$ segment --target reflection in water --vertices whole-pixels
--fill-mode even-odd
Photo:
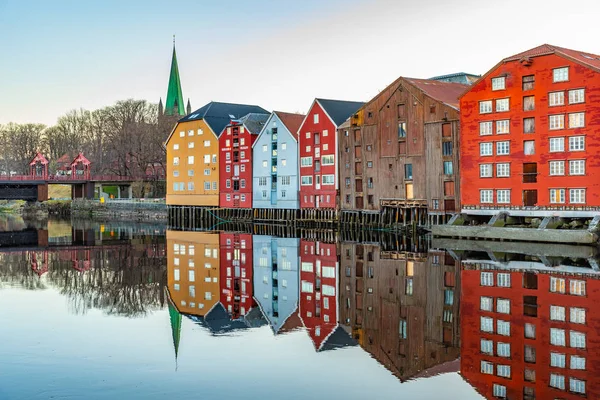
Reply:
[[[600,366],[599,349],[600,315],[592,305],[600,299],[600,274],[597,267],[598,252],[596,248],[560,245],[539,245],[527,250],[522,244],[500,243],[491,245],[483,243],[463,241],[458,243],[443,243],[454,248],[454,254],[462,260],[462,273],[463,293],[461,305],[462,327],[461,360],[461,373],[468,382],[487,398],[527,399],[561,399],[600,398],[600,389],[596,372]]]

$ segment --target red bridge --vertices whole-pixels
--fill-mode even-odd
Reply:
[[[132,182],[141,181],[164,180],[164,176],[148,175],[132,176],[110,175],[91,175],[91,162],[81,153],[71,162],[69,173],[60,175],[49,175],[48,166],[49,162],[39,151],[29,164],[29,175],[0,175],[0,200],[18,200],[43,201],[48,200],[48,184],[55,184],[71,185],[72,189],[72,198],[85,198],[90,199],[94,198],[96,187],[99,187],[99,193],[102,193],[102,185],[117,185],[120,194],[123,189],[127,194],[128,199],[132,197],[131,188]]]

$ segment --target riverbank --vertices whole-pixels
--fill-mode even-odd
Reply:
[[[78,200],[71,201],[71,216],[83,218],[91,218],[95,220],[101,220],[108,221],[117,219],[124,221],[155,221],[166,222],[167,218],[167,208],[165,203],[149,201],[109,201],[102,203],[97,201],[83,200]]]

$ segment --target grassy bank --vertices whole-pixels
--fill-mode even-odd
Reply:
[[[18,214],[22,213],[23,209],[26,204],[26,202],[22,200],[13,200],[9,201],[5,200],[0,200],[0,214]]]

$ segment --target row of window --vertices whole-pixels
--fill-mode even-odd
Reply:
[[[284,142],[280,144],[281,148],[281,150],[286,150],[287,148],[287,144],[288,143]],[[268,150],[268,145],[264,144],[262,147],[262,151],[265,152],[269,151]],[[241,142],[241,145],[243,145],[243,142]]]
[[[330,165],[334,165],[335,161],[335,156],[333,155],[323,155],[320,157],[320,161],[321,165],[325,166]],[[309,167],[313,165],[313,157],[308,156],[310,157],[301,157],[300,167]],[[315,161],[316,162],[319,160]]]
[[[565,170],[566,160],[556,160],[554,161],[549,161],[549,176],[565,176]],[[585,160],[567,160],[569,167],[569,175],[585,175]],[[495,177],[499,178],[511,176],[510,163],[496,163],[495,173]],[[480,164],[480,178],[492,178],[493,176],[494,164],[489,163],[487,164]],[[446,168],[444,168],[445,172]]]
[[[333,175],[324,175],[320,176],[317,176],[317,177],[317,183],[320,183],[324,185],[334,185],[335,181],[335,176]],[[305,186],[308,185],[312,185],[313,183],[313,176],[302,176],[301,179],[301,185]],[[318,182],[319,180],[320,178],[322,182]]]
[[[260,177],[259,176],[258,181],[259,186],[267,186],[267,184],[271,181],[271,177]],[[282,185],[286,186],[291,184],[291,176],[280,176],[280,181]]]
[[[496,144],[496,156],[505,155],[510,155],[510,141],[496,141],[498,142],[484,142],[480,143],[480,156],[494,156],[494,143]],[[569,150],[570,152],[583,151],[585,150],[585,136],[573,136],[568,138]],[[549,152],[565,152],[565,137],[551,137],[549,140]],[[531,155],[535,154],[535,141],[533,140],[523,141],[523,149],[524,155]]]
[[[561,67],[553,69],[553,83],[561,82],[565,82],[569,80],[569,67]],[[506,76],[499,76],[491,79],[492,87],[492,91],[502,90],[506,89]],[[535,81],[535,76],[533,75],[522,76],[523,90],[529,90],[533,89],[533,84]]]
[[[494,190],[496,193],[496,199],[495,203],[502,204],[510,204],[511,200],[511,189],[480,189],[480,203],[494,203]],[[576,189],[569,189],[569,204],[585,204],[586,193],[586,189],[578,188]],[[554,188],[549,190],[550,203],[557,204],[565,203],[566,189],[562,188]]]
[[[173,248],[174,254],[179,255],[186,255],[186,245],[174,243]],[[218,249],[214,248],[214,249],[208,248],[210,247],[205,247],[204,252],[204,257],[209,257],[218,258]],[[192,256],[195,255],[195,245],[190,244],[187,248],[188,255]]]
[[[217,190],[217,182],[212,182],[205,181],[204,184],[204,189],[205,191],[212,190]],[[173,185],[173,191],[184,191],[186,190],[186,186],[184,182],[174,182]],[[187,191],[193,191],[195,190],[195,186],[194,182],[187,182]]]
[[[479,136],[486,136],[495,134],[500,135],[510,133],[510,119],[502,119],[504,120],[488,121],[479,122]],[[568,114],[569,128],[577,128],[584,127],[585,123],[585,113],[581,112]],[[565,114],[549,115],[549,129],[552,130],[564,129],[565,125]],[[523,133],[535,133],[535,117],[523,118]]]
[[[572,136],[568,138],[569,151],[585,151],[585,136]],[[549,140],[549,152],[565,152],[565,137],[550,137]]]
[[[267,198],[270,192],[266,190],[262,190],[262,198],[265,199]],[[287,196],[287,194],[285,190],[281,190],[280,193],[280,198],[286,198]]]
[[[586,318],[586,310],[578,307],[572,307],[569,309],[570,313],[570,323],[585,324]],[[566,308],[563,306],[558,306],[550,305],[550,320],[566,322]],[[497,298],[496,303],[495,312],[505,314],[511,314],[510,305],[510,299]],[[483,311],[494,312],[494,297],[481,296],[480,301],[480,309]]]
[[[188,130],[187,132],[187,136],[194,136],[194,130]],[[180,131],[179,136],[181,137],[185,137],[186,135],[185,131]],[[203,131],[202,129],[198,129],[197,131],[197,135],[203,135]]]
[[[569,380],[569,390],[574,393],[585,394],[586,392],[586,381],[571,377]],[[565,376],[552,373],[554,374],[550,374],[550,386],[557,389],[565,390]],[[506,386],[494,383],[493,386],[493,393],[494,397],[505,399],[507,396]],[[531,396],[526,398],[533,398],[534,388],[524,387],[524,394],[526,390]],[[482,363],[482,373],[489,373],[486,365],[486,372],[484,372],[484,367]],[[504,373],[504,369],[501,371]],[[505,377],[504,375],[499,375]]]
[[[241,202],[245,202],[246,200],[246,195],[244,194],[240,194],[240,200]],[[231,194],[226,194],[226,201],[231,201]]]

